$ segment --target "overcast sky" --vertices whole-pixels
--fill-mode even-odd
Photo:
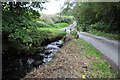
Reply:
[[[49,14],[54,14],[60,12],[60,6],[62,6],[63,5],[65,0],[50,0],[50,2],[49,3],[45,3],[44,6],[48,9],[46,10],[42,10],[42,13]]]

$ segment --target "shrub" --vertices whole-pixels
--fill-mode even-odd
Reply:
[[[111,32],[111,28],[112,28],[109,24],[101,23],[102,22],[98,22],[94,24],[91,24],[89,27],[90,30],[95,30],[103,32],[108,32],[106,33]]]
[[[81,31],[88,32],[89,30],[89,24],[88,24],[82,23],[84,24],[77,25],[80,27]]]

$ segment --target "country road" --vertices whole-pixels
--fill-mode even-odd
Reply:
[[[117,57],[120,57],[118,49],[119,51],[120,49],[119,50],[120,46],[120,45],[118,45],[119,42],[114,40],[110,40],[106,38],[100,36],[96,36],[85,32],[80,32],[76,30],[78,35],[80,36],[78,37],[83,39],[92,45],[98,50],[102,53],[108,62],[108,63],[112,65],[112,67],[118,69],[118,65],[120,69],[119,63],[120,64],[118,59],[120,59]],[[76,24],[76,22],[73,23],[73,24],[67,27],[62,29],[63,30],[67,29],[66,30],[66,31],[70,31],[70,29],[74,29],[74,27]]]

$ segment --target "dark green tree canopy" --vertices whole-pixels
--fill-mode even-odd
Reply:
[[[3,2],[2,1],[2,5],[3,7],[1,8],[6,9],[12,11],[14,10],[12,9],[18,9],[19,10],[24,9],[28,9],[39,8],[40,10],[45,9],[43,6],[44,2],[45,3],[49,1],[47,0],[36,2],[32,2],[31,0],[28,2],[17,2],[16,0],[16,2],[13,0],[9,0],[11,1]]]
[[[86,27],[91,24],[95,24],[95,23],[99,22],[110,25],[111,26],[107,28],[110,28],[106,31],[108,32],[112,32],[116,33],[114,32],[118,33],[120,32],[119,29],[120,21],[119,23],[120,19],[120,2],[82,2],[74,3],[74,5],[75,3],[74,8],[70,8],[70,2],[69,0],[66,4],[65,2],[65,7],[67,4],[67,7],[65,8],[63,8],[63,12],[61,12],[65,15],[69,14],[70,15],[74,16],[74,17],[80,26],[82,24],[86,25]]]

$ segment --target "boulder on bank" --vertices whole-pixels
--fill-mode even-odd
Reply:
[[[67,42],[73,39],[74,38],[70,35],[67,35],[63,37],[63,41],[66,42]]]

